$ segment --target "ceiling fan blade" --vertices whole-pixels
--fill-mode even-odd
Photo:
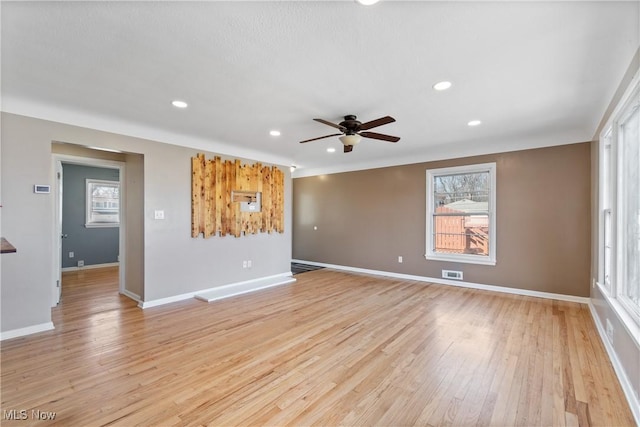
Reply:
[[[395,143],[399,141],[401,137],[397,137],[373,132],[360,132],[359,134],[364,137],[369,138],[375,139],[382,140]]]
[[[337,124],[335,124],[326,120],[317,118],[314,118],[313,120],[324,124],[338,129],[342,131],[343,132],[347,130],[346,128]]]
[[[376,127],[395,122],[395,119],[389,116],[386,116],[381,118],[361,124],[360,126],[360,130],[367,130]]]
[[[352,151],[353,149],[353,145],[344,145],[344,153],[347,153]]]
[[[340,133],[338,134],[333,134],[319,137],[306,140],[302,141],[300,141],[300,143],[304,143],[317,140],[326,138],[336,136],[341,136],[342,134]]]

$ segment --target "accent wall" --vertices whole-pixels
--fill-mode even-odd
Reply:
[[[66,236],[62,241],[62,268],[76,267],[79,260],[83,261],[85,266],[114,263],[118,262],[119,248],[119,227],[89,228],[85,227],[86,213],[86,179],[93,179],[115,181],[119,181],[119,171],[114,169],[63,163],[63,178],[62,233]],[[70,258],[70,251],[74,256]]]
[[[442,269],[463,271],[465,282],[582,297],[589,297],[590,245],[590,143],[567,145],[359,171],[298,178],[293,179],[294,202],[293,259],[433,278],[442,278]],[[487,163],[496,162],[497,242],[497,262],[495,266],[425,260],[426,229],[426,169]]]

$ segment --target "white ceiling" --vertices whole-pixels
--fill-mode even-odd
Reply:
[[[570,143],[590,141],[640,42],[640,5],[639,1],[497,2],[407,2],[386,0],[369,7],[348,1],[213,2],[1,2],[2,110],[270,162],[299,165],[295,176]],[[336,137],[300,145],[297,141],[334,133],[335,129],[311,120],[317,117],[338,123],[345,114],[354,114],[364,122],[390,114],[398,121],[372,130],[402,137],[396,144],[366,138],[350,153],[344,154]],[[454,87],[444,92],[433,91],[432,84],[449,79]],[[169,102],[181,98],[190,104],[186,110],[176,110]],[[483,125],[473,128],[466,126],[471,119],[482,119]],[[273,128],[282,131],[280,138],[268,135]],[[332,155],[325,151],[329,146],[338,148]]]

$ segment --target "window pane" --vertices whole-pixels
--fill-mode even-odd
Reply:
[[[604,258],[603,269],[604,283],[606,288],[610,290],[611,281],[612,253],[613,248],[612,247],[613,244],[612,239],[612,230],[611,209],[605,209],[604,214]]]
[[[89,193],[91,198],[90,202],[89,223],[119,223],[119,184],[102,183],[90,183]]]
[[[472,202],[484,203],[482,210],[486,212],[488,210],[489,192],[489,172],[482,172],[478,173],[472,173],[449,175],[442,175],[434,177],[434,201],[436,201],[436,207],[441,206],[448,206],[454,203],[463,204],[468,204]],[[472,204],[468,208],[476,209],[479,207]]]
[[[622,296],[628,299],[640,313],[640,169],[638,165],[640,165],[640,111],[637,107],[620,126],[621,146],[622,153],[621,160],[621,206],[624,230],[621,230],[623,256],[622,287]]]
[[[433,218],[434,223],[433,246],[435,251],[442,253],[467,254],[489,256],[489,214],[473,215],[448,215],[435,215]],[[448,208],[440,206],[437,210],[444,212]]]
[[[442,175],[434,177],[434,198],[436,202],[434,216],[434,252],[479,255],[488,256],[489,252],[489,172],[479,172],[450,175]]]

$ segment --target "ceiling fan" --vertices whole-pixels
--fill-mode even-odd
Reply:
[[[367,130],[390,123],[395,122],[394,118],[387,116],[378,119],[363,123],[357,120],[356,115],[345,115],[343,121],[338,124],[335,124],[326,120],[317,118],[312,119],[316,121],[338,129],[342,132],[301,141],[299,143],[304,143],[334,136],[340,136],[340,140],[343,144],[345,153],[353,151],[353,146],[360,142],[361,137],[381,140],[395,143],[399,141],[399,137],[392,136],[373,132],[367,132]]]

